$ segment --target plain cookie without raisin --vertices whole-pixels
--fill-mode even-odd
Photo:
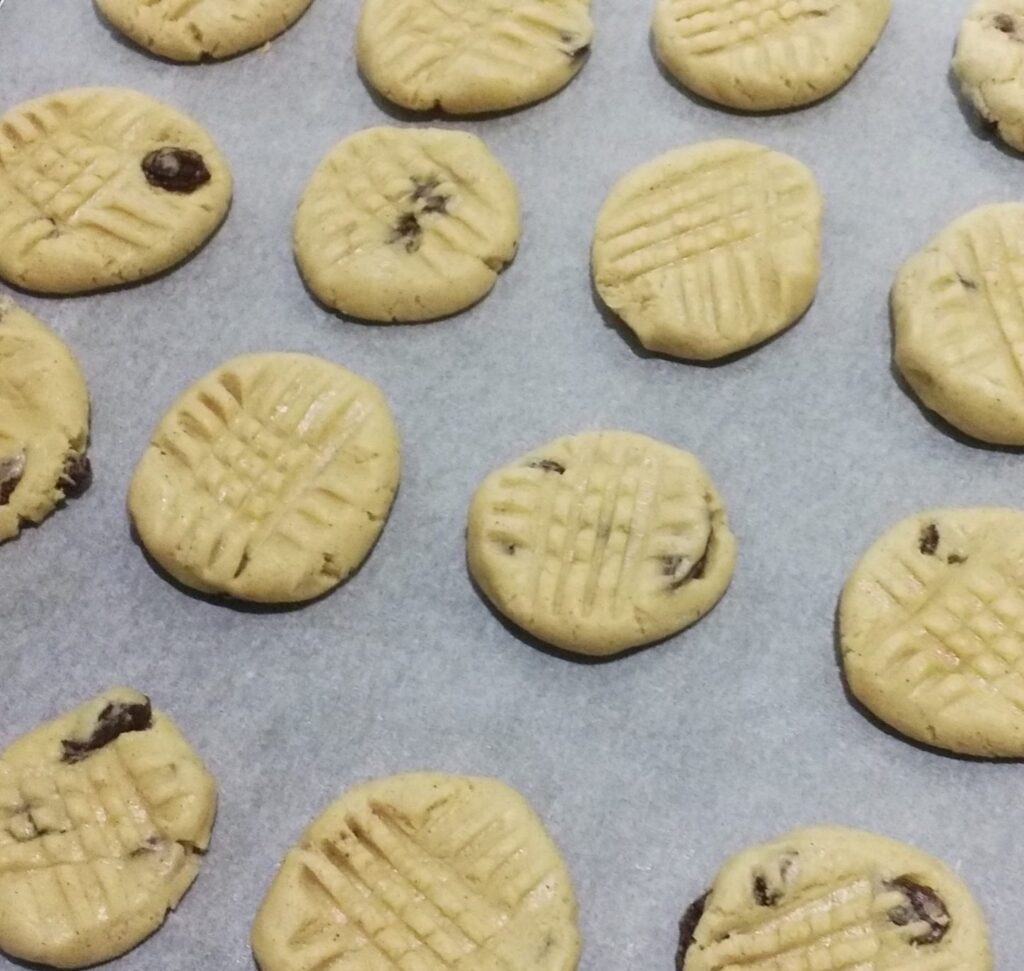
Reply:
[[[329,307],[362,319],[379,322],[432,320],[466,309],[490,292],[500,271],[515,257],[519,234],[519,208],[516,187],[503,167],[475,134],[438,129],[379,127],[357,132],[334,147],[318,166],[303,194],[294,222],[294,249],[299,268],[311,291]]]
[[[727,588],[733,572],[736,545],[720,497],[696,457],[643,435],[618,431],[594,431],[558,439],[493,472],[476,491],[468,513],[467,554],[471,574],[489,601],[516,625],[549,644],[573,652],[604,657],[657,641],[692,625],[715,605]]]
[[[0,756],[0,949],[13,957],[61,968],[81,968],[121,956],[158,929],[194,881],[210,835],[216,809],[216,786],[205,767],[167,715],[153,709],[147,696],[127,688],[115,688],[17,739]]]
[[[871,833],[846,828],[820,826],[798,830],[769,843],[743,851],[724,863],[709,891],[695,901],[681,918],[677,971],[714,971],[749,966],[777,969],[844,968],[873,971],[991,971],[992,962],[985,919],[964,883],[942,863],[911,847]]]
[[[91,464],[86,454],[89,431],[89,398],[84,376],[69,350],[55,334],[8,298],[0,295],[0,543],[17,535],[24,523],[40,524],[65,498],[80,495],[91,483]]]

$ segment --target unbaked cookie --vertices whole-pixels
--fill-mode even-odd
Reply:
[[[308,7],[312,0],[231,0],[230,4],[217,0],[96,0],[97,6],[110,23],[138,45],[162,57],[182,62],[227,58],[259,46],[290,27]]]
[[[305,601],[326,592],[351,574],[365,558],[382,529],[397,488],[400,462],[397,434],[386,401],[377,386],[338,365],[306,354],[251,354],[228,361],[187,390],[164,416],[137,468],[129,490],[129,510],[140,539],[154,559],[177,580],[194,589],[251,601],[278,603]]]
[[[20,738],[0,755],[0,948],[12,957],[62,968],[84,967],[122,955],[159,928],[197,876],[201,853],[207,847],[216,807],[216,784],[168,716],[152,709],[148,697],[126,688],[115,688]]]
[[[361,70],[373,86],[391,101],[413,110],[439,109],[456,114],[472,114],[513,108],[535,102],[559,90],[573,78],[587,58],[593,31],[587,0],[364,0],[358,33],[357,54]]]
[[[975,0],[962,25],[952,67],[960,82],[962,90],[985,120],[994,124],[1002,140],[1019,151],[1024,152],[1024,0]]]
[[[930,745],[969,755],[1024,757],[1024,511],[995,508],[934,510],[908,518],[890,529],[864,555],[848,578],[840,604],[840,626],[843,666],[850,689],[875,715],[907,736]]]
[[[701,465],[691,454],[638,434],[598,430],[559,439],[492,473],[477,490],[469,511],[467,543],[469,570],[485,595],[506,617],[541,640],[566,650],[593,655],[609,655],[662,639],[692,624],[712,608],[729,586],[735,559],[735,546],[722,502]]]
[[[566,868],[540,821],[518,793],[493,779],[413,773],[379,780],[352,788],[316,819],[285,858],[261,906],[252,931],[253,952],[262,971],[307,971],[312,968],[405,969],[412,971],[573,971],[578,964],[579,946],[574,895]]]
[[[812,103],[834,92],[849,80],[874,47],[889,17],[891,0],[658,0],[654,19],[653,34],[658,56],[667,69],[686,87],[709,100],[735,108],[753,111],[785,109]]]
[[[924,404],[962,431],[986,442],[1024,446],[1024,204],[1009,203],[978,208],[955,221],[901,268],[892,291],[895,363]]]
[[[467,308],[489,292],[502,268],[514,258],[519,234],[518,194],[507,172],[475,135],[450,130],[379,127],[357,132],[334,147],[316,169],[298,207],[294,227],[295,255],[307,285],[320,300],[341,312],[372,321],[423,321],[451,314]]]
[[[87,88],[62,91],[17,106],[0,119],[0,277],[13,284],[37,292],[74,293],[105,288],[149,277],[178,264],[202,245],[225,217],[232,191],[231,177],[224,159],[208,135],[192,120],[164,104],[135,91],[115,88]]]
[[[710,890],[690,907],[681,921],[677,971],[715,971],[749,966],[768,969],[844,969],[872,971],[990,971],[992,964],[985,918],[962,881],[942,863],[909,846],[870,833],[838,827],[815,827],[795,831],[770,843],[740,852],[725,863]]]
[[[91,482],[91,466],[86,454],[89,426],[89,399],[84,377],[67,347],[52,332],[8,298],[0,295],[0,543],[17,535],[23,523],[38,523],[44,520],[65,497],[80,495]]]
[[[822,202],[812,173],[792,157],[746,141],[719,140],[669,152],[631,171],[614,186],[599,214],[592,250],[593,279],[604,302],[624,320],[646,348],[686,359],[712,360],[754,346],[792,324],[806,311],[814,297],[820,273],[820,230]]]

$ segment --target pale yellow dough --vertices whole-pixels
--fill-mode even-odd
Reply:
[[[18,739],[0,757],[0,949],[13,957],[63,968],[79,968],[120,956],[158,929],[197,876],[201,852],[207,848],[216,807],[216,783],[166,714],[153,710],[145,696],[126,688],[115,688]]]
[[[52,332],[8,298],[0,295],[0,543],[17,535],[23,523],[41,523],[68,494],[74,495],[89,484],[91,472],[86,452],[89,428],[89,399],[84,377],[66,345]]]
[[[822,202],[813,174],[797,160],[754,143],[721,139],[669,152],[631,171],[613,187],[599,214],[591,253],[594,282],[604,302],[620,316],[646,348],[685,359],[712,360],[758,344],[798,320],[813,300],[820,273],[820,230]]]
[[[197,123],[170,107],[139,92],[117,88],[81,88],[57,92],[13,108],[0,119],[0,277],[24,289],[50,293],[76,293],[119,285],[152,276],[177,264],[201,246],[225,217],[233,187],[228,166],[213,142]],[[210,178],[190,191],[174,191],[152,184],[142,165],[160,149],[179,149],[200,155]]]
[[[975,0],[968,11],[961,28],[953,62],[953,69],[965,94],[985,120],[994,124],[1002,140],[1019,151],[1024,152],[1024,0]]]
[[[657,53],[664,66],[687,88],[718,104],[750,111],[787,109],[815,102],[834,92],[849,80],[877,43],[890,14],[891,0],[658,0],[652,29]]]
[[[290,27],[308,7],[312,0],[96,0],[96,4],[110,23],[137,44],[153,53],[175,61],[192,62],[206,58],[222,59],[257,47]]]
[[[987,442],[1024,446],[1024,203],[1007,203],[982,207],[957,219],[900,269],[892,291],[895,362],[922,402],[963,432]]]
[[[306,188],[296,214],[294,229],[295,258],[309,287],[323,303],[348,315],[379,322],[427,320],[459,312],[488,294],[500,271],[515,255],[519,233],[518,195],[511,178],[478,137],[469,133],[437,129],[377,127],[358,132],[342,141],[323,159]]]
[[[840,621],[843,667],[851,690],[870,711],[902,733],[921,742],[960,753],[981,756],[1024,757],[1024,511],[995,508],[933,510],[905,519],[886,532],[864,555],[848,578],[841,601]]]
[[[338,365],[306,354],[251,354],[228,361],[187,390],[161,420],[135,472],[129,491],[129,510],[140,539],[157,562],[181,583],[198,590],[251,601],[276,603],[306,601],[331,589],[353,572],[367,555],[386,521],[398,483],[400,458],[397,434],[387,403],[377,386]]]
[[[477,584],[499,611],[525,630],[549,644],[581,654],[610,655],[662,639],[694,623],[715,605],[729,584],[735,561],[735,540],[729,530],[723,503],[700,463],[688,453],[642,435],[617,431],[597,431],[561,438],[492,473],[475,492],[469,512],[467,536],[468,565]]]
[[[679,971],[718,971],[743,967],[780,971],[847,969],[851,971],[990,971],[992,966],[987,927],[981,912],[964,883],[942,863],[911,847],[871,833],[838,827],[815,827],[794,831],[772,842],[743,851],[724,863],[704,901],[697,901],[681,922]]]
[[[573,78],[585,61],[593,33],[588,0],[364,0],[358,31],[357,52],[360,68],[373,86],[388,99],[411,110],[439,109],[456,114],[470,114],[508,109],[535,102],[559,90]]]
[[[252,930],[252,947],[261,971],[305,971],[325,967],[372,971],[396,968],[423,971],[574,971],[579,957],[576,905],[569,877],[556,847],[520,794],[494,779],[413,773],[382,779],[352,788],[320,815],[286,856],[262,904]]]

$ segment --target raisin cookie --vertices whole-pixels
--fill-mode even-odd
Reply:
[[[13,957],[63,968],[84,967],[122,955],[159,928],[197,876],[201,854],[208,844],[216,806],[215,782],[170,719],[152,708],[148,697],[126,688],[115,688],[18,739],[0,757],[0,949]]]
[[[506,171],[476,136],[462,132],[432,129],[377,127],[355,133],[332,149],[316,169],[298,207],[294,227],[295,254],[300,270],[313,293],[328,306],[355,317],[378,322],[429,320],[461,311],[488,294],[502,268],[514,258],[519,232],[518,192]]]
[[[0,543],[17,535],[23,523],[41,523],[66,496],[79,496],[91,482],[91,467],[86,454],[89,426],[89,399],[84,377],[69,350],[56,335],[6,297],[0,295]]]
[[[989,443],[1024,446],[1024,226],[1024,204],[1010,203],[981,207],[956,220],[902,267],[892,290],[895,363],[923,403],[961,431]]]
[[[749,142],[722,139],[666,153],[632,171],[614,186],[599,214],[592,250],[592,268],[595,285],[605,303],[622,318],[646,348],[685,359],[712,360],[752,347],[791,325],[806,311],[814,297],[820,273],[820,230],[822,202],[812,173],[796,159]]]
[[[670,73],[690,90],[718,104],[749,111],[788,109],[817,101],[836,91],[850,79],[875,46],[888,19],[892,0],[658,0],[652,30],[658,57]]]
[[[1024,152],[1024,0],[975,0],[962,25],[953,62],[953,68],[963,92],[983,118],[994,125],[1003,141],[1018,151]]]
[[[118,30],[141,47],[155,54],[178,62],[194,62],[206,59],[223,59],[252,49],[268,41],[288,28],[303,14],[312,0],[233,0],[228,4],[214,0],[95,0],[97,6],[107,20]]]
[[[449,0],[445,3],[421,0],[364,0],[358,33],[357,52],[360,69],[372,85],[390,101],[413,110],[440,109],[453,114],[470,114],[510,109],[541,100],[565,86],[581,68],[589,50],[593,31],[588,0]]]
[[[314,821],[284,859],[256,917],[252,932],[253,952],[262,971],[297,971],[329,967],[369,969],[399,968],[462,971],[485,968],[506,971],[574,971],[580,950],[573,890],[566,868],[540,821],[518,793],[494,779],[412,773],[378,780],[351,788]]]
[[[129,491],[129,510],[140,539],[154,559],[178,581],[194,589],[250,601],[277,603],[306,601],[328,591],[352,573],[366,557],[384,525],[397,488],[400,460],[397,434],[387,403],[377,386],[338,365],[306,354],[251,354],[228,361],[187,390],[161,420],[135,472]]]
[[[208,135],[195,122],[166,105],[137,92],[118,88],[86,88],[61,91],[18,106],[0,118],[0,277],[17,286],[39,292],[68,294],[102,289],[153,276],[181,262],[204,243],[224,218],[231,198],[232,180],[225,161]]]
[[[548,644],[581,654],[610,655],[659,640],[694,623],[718,602],[732,577],[736,542],[729,530],[723,504],[702,466],[692,455],[642,435],[618,431],[597,431],[561,438],[492,473],[477,490],[469,511],[467,545],[469,569],[481,590],[503,615]]]
[[[681,919],[677,971],[717,971],[725,968],[848,969],[871,971],[990,971],[992,966],[987,927],[981,911],[962,881],[942,863],[911,847],[871,833],[837,827],[812,827],[793,832],[775,841],[743,851],[724,863],[710,890],[696,901]]]
[[[913,516],[892,527],[863,556],[846,582],[840,605],[840,631],[843,667],[851,692],[877,717],[912,739],[955,752],[978,756],[1024,757],[1024,511],[995,508],[933,510]]]

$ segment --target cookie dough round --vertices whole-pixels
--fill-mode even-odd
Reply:
[[[820,273],[820,230],[822,202],[814,177],[806,167],[791,157],[745,141],[719,140],[669,152],[631,171],[613,187],[599,214],[592,249],[592,268],[595,284],[604,302],[622,318],[646,348],[685,359],[712,360],[752,347],[791,325],[806,311],[814,297]]]
[[[157,55],[179,62],[194,62],[206,59],[224,59],[261,45],[287,29],[304,13],[312,0],[231,0],[230,4],[216,0],[95,0],[98,8],[112,25],[139,46]]]
[[[1024,446],[1024,342],[1024,313],[1019,268],[1024,260],[1024,204],[1009,203],[979,208],[956,220],[901,268],[892,291],[895,363],[925,406],[968,435],[990,443]]]
[[[953,62],[953,68],[963,92],[983,118],[994,125],[1003,141],[1017,150],[1024,153],[1024,0],[975,0],[962,25]]]
[[[839,89],[852,77],[878,41],[890,14],[891,0],[670,0],[658,0],[653,23],[653,36],[658,57],[670,73],[686,87],[712,102],[742,110],[761,111],[793,108],[817,101]]]
[[[137,92],[118,88],[82,88],[58,92],[17,106],[0,119],[0,277],[17,286],[37,292],[69,294],[107,288],[150,277],[180,263],[207,240],[226,215],[233,184],[225,161],[208,135],[193,121],[165,104]]]
[[[198,875],[201,852],[207,848],[216,807],[216,784],[168,716],[152,709],[149,698],[128,688],[115,688],[18,739],[0,757],[0,949],[12,957],[62,968],[81,968],[121,956],[158,929]]]
[[[978,756],[1024,757],[1024,511],[995,508],[933,510],[908,518],[887,531],[864,555],[846,582],[840,605],[840,630],[843,668],[851,691],[871,712],[903,734],[924,743],[959,753]]]
[[[357,132],[334,147],[317,167],[297,209],[294,227],[294,255],[311,291],[328,306],[355,317],[378,322],[431,320],[468,308],[489,292],[502,268],[514,258],[519,234],[518,192],[506,171],[476,135],[450,130],[379,127]]]
[[[66,496],[79,496],[91,482],[91,465],[86,455],[89,427],[89,399],[84,377],[66,345],[50,330],[8,298],[0,295],[0,543],[17,536],[23,523],[41,523]]]
[[[726,862],[708,892],[691,906],[680,923],[679,971],[708,971],[750,965],[767,968],[843,968],[885,971],[923,970],[990,971],[992,966],[987,927],[980,909],[961,880],[942,863],[911,847],[871,833],[837,827],[815,827],[798,830],[769,843],[743,851]]]
[[[378,780],[352,788],[316,819],[285,858],[259,910],[252,931],[252,948],[261,971],[303,971],[314,967],[398,968],[464,971],[573,971],[577,966],[579,946],[574,895],[566,868],[540,821],[518,793],[494,779],[412,773]]]
[[[702,466],[692,455],[642,435],[619,431],[594,431],[559,439],[492,473],[477,490],[469,511],[467,543],[469,569],[482,591],[502,614],[544,642],[575,653],[605,656],[660,640],[694,623],[714,606],[728,587],[735,561],[735,540],[729,530],[723,504]]]
[[[140,539],[153,558],[178,581],[197,590],[249,601],[278,603],[306,601],[328,591],[350,575],[367,556],[384,525],[397,488],[400,459],[397,433],[387,404],[378,387],[337,364],[301,353],[252,354],[229,360],[185,392],[159,423],[131,481],[128,507]]]
[[[515,108],[541,100],[565,86],[581,68],[589,50],[593,31],[588,0],[454,0],[446,5],[426,0],[364,0],[358,33],[357,54],[360,68],[372,86],[391,101],[411,110],[441,110],[455,114],[471,114]]]

